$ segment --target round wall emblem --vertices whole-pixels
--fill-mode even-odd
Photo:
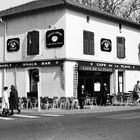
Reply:
[[[111,52],[111,46],[112,48],[111,40],[103,38],[101,40],[101,49],[102,51]]]
[[[7,42],[7,50],[8,52],[17,51],[19,50],[20,43],[20,39],[18,38],[11,38],[13,39],[8,39]]]

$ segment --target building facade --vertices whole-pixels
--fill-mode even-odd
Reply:
[[[82,91],[87,91],[92,97],[94,93],[98,93],[102,84],[107,83],[109,94],[116,94],[119,92],[127,92],[134,89],[133,87],[137,80],[140,80],[140,45],[139,47],[140,39],[140,25],[114,16],[109,14],[103,13],[92,8],[91,7],[82,5],[72,0],[51,0],[38,0],[40,1],[35,1],[13,8],[5,10],[0,13],[1,20],[0,25],[0,42],[1,46],[0,57],[0,95],[1,95],[3,86],[16,85],[20,97],[46,96],[51,97],[55,96],[60,97],[64,96],[69,97],[81,97]]]

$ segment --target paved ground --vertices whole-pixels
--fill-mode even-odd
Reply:
[[[48,113],[67,114],[73,114],[86,113],[90,113],[97,112],[95,113],[101,112],[105,112],[118,111],[133,110],[138,110],[140,109],[140,105],[136,105],[138,106],[93,106],[92,108],[82,109],[68,110],[58,109],[42,110],[39,111],[38,108],[28,109],[22,109],[22,111],[20,112],[25,113],[36,113],[34,114],[39,113],[46,113],[44,112]]]
[[[140,138],[139,127],[140,129],[140,106],[105,106],[107,107],[101,106],[95,106],[91,109],[75,110],[62,110],[58,109],[44,110],[38,111],[38,108],[28,109],[22,109],[21,114],[17,114],[15,110],[14,116],[4,117],[0,117],[0,140],[28,140],[85,140],[139,140]]]

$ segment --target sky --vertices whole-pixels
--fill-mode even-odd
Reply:
[[[13,7],[19,5],[32,1],[35,1],[33,0],[0,0],[0,11]]]

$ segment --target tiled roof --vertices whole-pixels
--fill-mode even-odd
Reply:
[[[70,8],[75,8],[75,10],[80,10],[82,12],[86,12],[88,14],[92,14],[92,15],[100,17],[105,18],[108,20],[113,21],[120,23],[122,23],[126,25],[131,26],[135,28],[140,29],[140,24],[135,23],[135,22],[124,19],[113,15],[108,13],[103,12],[97,9],[90,6],[87,6],[79,3],[74,0],[36,0],[25,4],[8,9],[0,12],[0,17],[9,17],[13,15],[22,14],[20,13],[25,13],[41,9],[45,9],[50,8],[55,6],[59,6],[61,5]]]
[[[11,8],[4,10],[0,12],[0,17],[4,17],[18,14],[32,11],[45,8],[49,8],[48,7],[60,5],[65,3],[65,1],[63,0],[37,0],[21,5]]]

